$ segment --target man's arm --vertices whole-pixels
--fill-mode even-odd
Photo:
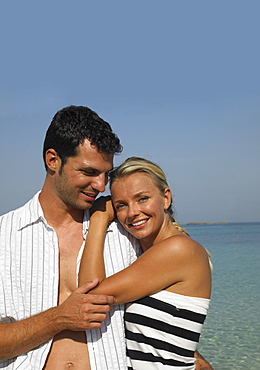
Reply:
[[[214,370],[204,357],[198,352],[196,350],[195,354],[196,362],[196,370]]]
[[[31,317],[16,322],[0,324],[0,360],[16,357],[32,349],[48,340],[58,333],[64,330],[81,331],[99,328],[106,318],[106,314],[110,309],[110,304],[114,303],[114,298],[110,296],[101,295],[85,294],[97,285],[98,281],[97,279],[92,282],[84,284],[73,292],[61,305],[49,309]]]

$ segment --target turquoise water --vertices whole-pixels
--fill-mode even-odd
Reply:
[[[208,315],[203,329],[199,346],[199,352],[209,360],[215,370],[260,370],[260,223],[229,223],[227,224],[203,225],[186,225],[185,227],[192,237],[199,242],[211,252],[214,267],[213,274],[213,284],[212,299]]]

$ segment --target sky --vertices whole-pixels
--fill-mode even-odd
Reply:
[[[159,164],[165,171],[173,193],[176,218],[180,223],[195,222],[260,222],[260,94],[259,1],[221,0],[217,1],[203,0],[140,0],[124,1],[52,0],[38,1],[2,0],[0,4],[0,29],[1,47],[0,70],[0,215],[21,206],[40,190],[45,178],[45,172],[42,159],[42,146],[46,129],[57,110],[69,105],[84,105],[90,107],[109,123],[121,140],[124,150],[115,159],[115,166],[131,155],[145,157]]]

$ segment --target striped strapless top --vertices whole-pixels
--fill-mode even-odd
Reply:
[[[194,353],[197,347],[204,320],[205,320],[210,300],[208,299],[186,296],[169,292],[164,290],[155,294],[143,298],[127,305],[125,316],[126,335],[127,361],[128,370],[151,370],[168,369],[191,370],[195,369],[195,362]]]

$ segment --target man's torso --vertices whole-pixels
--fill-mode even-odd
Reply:
[[[59,250],[59,300],[58,304],[62,304],[77,287],[76,277],[77,275],[77,261],[79,252],[83,242],[84,241],[82,233],[82,224],[75,223],[75,225],[71,224],[69,228],[61,229],[56,229],[56,233],[58,238]],[[90,369],[88,349],[86,342],[86,336],[85,332],[75,332],[67,330],[58,334],[54,337],[50,351],[45,365],[43,370],[56,370],[69,369],[86,370]]]
[[[9,322],[23,319],[54,306],[58,304],[59,282],[59,274],[66,275],[63,283],[67,286],[61,288],[63,298],[75,287],[82,250],[78,253],[88,222],[87,218],[81,226],[79,241],[77,241],[76,249],[71,256],[73,268],[67,273],[68,266],[64,263],[60,267],[64,270],[59,273],[59,258],[58,239],[56,233],[45,221],[36,196],[21,208],[1,217],[0,222],[0,271],[1,275],[0,284],[0,293],[3,298],[0,302],[0,322]],[[85,349],[85,336],[87,336],[90,361],[92,370],[120,370],[125,369],[125,356],[123,310],[123,305],[118,306],[112,306],[106,320],[100,329],[90,330],[81,334],[80,351],[84,344]],[[110,225],[105,241],[104,254],[107,277],[126,267],[135,260],[140,253],[140,248],[136,241],[115,222]],[[44,365],[52,343],[52,339],[38,347],[14,359],[0,362],[0,368],[26,370],[42,369]],[[66,248],[64,248],[64,259],[66,252]]]

